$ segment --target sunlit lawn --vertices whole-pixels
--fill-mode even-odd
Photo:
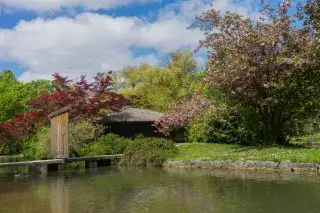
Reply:
[[[284,161],[316,163],[320,163],[320,148],[306,148],[295,146],[286,147],[274,146],[270,147],[258,146],[245,146],[235,145],[219,144],[193,143],[195,144],[184,145],[178,147],[179,153],[175,158],[169,160],[198,160],[202,161],[211,160],[244,160],[254,160],[273,161],[277,162]]]

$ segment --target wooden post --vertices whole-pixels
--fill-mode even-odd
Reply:
[[[70,106],[67,106],[55,112],[51,113],[48,117],[50,118],[51,126],[51,157],[54,158],[62,159],[70,157],[69,156],[68,142],[69,128],[69,112],[71,108]]]

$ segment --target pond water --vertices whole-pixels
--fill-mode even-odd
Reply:
[[[319,176],[315,176],[288,174],[270,174],[254,172],[231,172],[211,170],[171,169],[138,169],[116,168],[101,168],[90,170],[82,170],[75,172],[52,174],[40,176],[24,177],[0,176],[0,212],[11,213],[51,213],[78,213],[82,212],[93,213],[103,212],[114,213],[128,212],[133,213],[149,212],[162,213],[197,212],[238,213],[255,213],[260,212],[277,213],[303,213],[320,212],[320,180]]]

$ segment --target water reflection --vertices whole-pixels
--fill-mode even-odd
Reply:
[[[74,173],[51,174],[43,176],[23,177],[19,178],[7,177],[0,178],[0,212],[40,213],[45,212],[59,213],[88,212],[108,212],[112,213],[125,212],[160,212],[173,213],[186,212],[217,212],[221,213],[236,212],[244,213],[267,212],[291,213],[298,212],[320,212],[318,202],[320,194],[319,176],[301,175],[294,175],[287,173],[232,172],[228,171],[175,169],[161,170],[128,169],[124,168],[116,169],[102,168],[97,170],[84,170]]]
[[[7,213],[16,212],[27,213],[32,212],[34,213],[39,212],[69,213],[68,199],[69,200],[68,188],[65,186],[63,174],[54,178],[46,175],[32,176],[22,175],[18,176],[2,177],[0,180],[1,184],[0,189],[0,212],[9,212]]]
[[[54,182],[50,182],[49,184],[51,189],[52,196],[51,194],[51,211],[57,213],[69,213],[69,186],[65,181],[65,179],[63,175]]]

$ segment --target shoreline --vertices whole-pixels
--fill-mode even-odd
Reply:
[[[185,161],[168,161],[164,163],[163,168],[201,168],[205,169],[207,168],[225,170],[248,171],[258,171],[279,172],[306,173],[306,172],[320,174],[320,164],[316,163],[299,163],[288,161],[275,162],[271,161],[249,160],[245,161],[239,160],[235,161],[227,160],[216,160],[208,161],[190,160]]]

